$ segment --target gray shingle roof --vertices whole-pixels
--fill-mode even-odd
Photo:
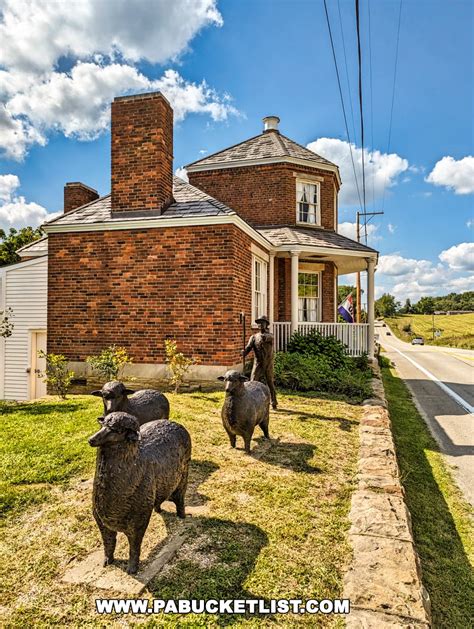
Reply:
[[[153,218],[180,218],[194,215],[205,216],[232,215],[236,213],[223,203],[211,197],[197,188],[177,177],[173,177],[173,194],[175,201],[160,215]],[[72,225],[124,221],[131,220],[135,221],[141,219],[145,221],[150,217],[135,211],[125,216],[112,217],[111,195],[109,194],[79,208],[50,221],[45,225]]]
[[[228,163],[269,158],[286,158],[290,157],[309,161],[315,164],[336,165],[278,132],[272,131],[268,131],[236,145],[230,147],[187,165],[187,169],[194,166],[211,166],[222,165]]]
[[[48,251],[48,247],[47,236],[45,235],[39,239],[22,247],[15,252],[22,257],[46,255]]]
[[[304,246],[327,247],[337,249],[360,251],[364,251],[368,253],[372,253],[376,252],[375,250],[335,232],[330,230],[313,228],[282,226],[266,227],[257,228],[257,231],[275,246]]]

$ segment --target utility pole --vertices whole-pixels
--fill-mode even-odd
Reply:
[[[361,322],[361,284],[360,271],[358,271],[356,275],[356,322],[359,323]],[[364,216],[366,225],[366,217],[369,216],[383,215],[385,213],[383,211],[377,212],[363,212],[357,211],[356,218],[356,232],[357,242],[360,242],[360,215]]]

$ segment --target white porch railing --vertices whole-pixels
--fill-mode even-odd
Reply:
[[[322,336],[333,336],[346,346],[348,353],[353,356],[357,356],[368,352],[368,324],[330,323],[309,322],[298,324],[298,332],[302,334],[307,334],[314,330],[318,331]],[[285,351],[289,340],[291,336],[291,322],[273,322],[273,329],[276,351]]]

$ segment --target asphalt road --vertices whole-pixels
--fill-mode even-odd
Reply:
[[[390,359],[395,365],[399,374],[411,390],[420,411],[452,468],[458,484],[469,502],[474,506],[474,351],[433,346],[413,346],[387,334],[391,330],[376,323],[375,333]]]

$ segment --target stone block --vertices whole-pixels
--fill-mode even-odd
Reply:
[[[410,515],[402,497],[385,493],[379,493],[368,490],[357,490],[352,497],[350,517],[352,525],[349,533],[356,535],[375,535],[385,537],[391,537],[411,542],[411,524]]]
[[[347,629],[429,629],[429,623],[398,616],[361,609],[353,609],[350,614],[346,616],[345,625]]]
[[[361,535],[350,535],[350,541],[353,547],[354,555],[353,563],[344,580],[344,597],[349,598],[355,607],[406,617],[425,623],[429,615],[429,599],[421,583],[417,559],[412,543],[398,539]]]

